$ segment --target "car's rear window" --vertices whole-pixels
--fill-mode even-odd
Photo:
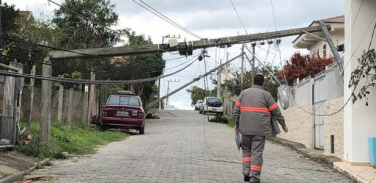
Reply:
[[[221,99],[217,98],[209,98],[207,99],[209,103],[210,101],[211,103],[214,102],[222,102]]]
[[[140,104],[138,98],[139,97],[131,96],[110,96],[109,100],[108,101],[107,105],[119,105],[136,106],[140,106]]]

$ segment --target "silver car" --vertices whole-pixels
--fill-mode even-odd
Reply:
[[[196,104],[195,105],[195,109],[196,111],[200,110],[200,108],[204,101],[202,100],[197,100]]]
[[[164,108],[164,110],[177,110],[177,108],[173,105],[165,105]]]
[[[214,97],[206,97],[201,107],[200,108],[200,113],[204,114],[207,113],[214,113],[223,114],[223,103],[221,99],[222,98]]]

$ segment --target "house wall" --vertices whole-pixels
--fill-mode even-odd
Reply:
[[[313,116],[303,111],[297,106],[283,110],[282,109],[282,113],[285,118],[286,124],[289,129],[289,133],[282,133],[277,137],[304,144],[308,148],[314,148],[314,138],[313,134],[314,130],[313,122],[314,118]],[[325,133],[324,131],[325,142],[324,153],[328,155],[332,155],[343,159],[344,134],[343,131],[343,111],[341,111],[333,116],[324,117],[324,125]],[[335,112],[343,106],[343,98],[339,98],[334,100],[328,101],[323,104],[323,114],[330,114]],[[331,153],[331,135],[335,136],[334,137],[334,153]],[[313,107],[312,105],[308,105],[301,107],[305,110],[311,112]]]
[[[313,148],[313,140],[312,135],[313,127],[312,123],[313,117],[309,114],[305,112],[304,112],[297,106],[282,110],[282,115],[284,116],[286,124],[289,129],[289,130],[288,134],[283,132],[277,136],[277,137],[292,141],[297,142],[304,144],[307,148]],[[307,111],[312,111],[312,106],[310,105],[306,105],[308,106],[303,106],[302,108]]]
[[[330,116],[326,116],[324,117],[325,141],[324,153],[328,155],[333,155],[340,158],[343,158],[344,137],[343,124],[343,115],[344,117],[343,110],[342,111],[336,114]],[[331,114],[337,111],[344,105],[343,98],[342,96],[341,98],[325,102],[323,105],[324,109],[324,114]],[[331,149],[332,147],[331,142],[331,138],[332,134],[334,137],[334,151],[332,154]]]
[[[298,82],[287,91],[290,97],[290,108],[281,111],[285,118],[286,123],[289,128],[289,132],[280,134],[278,137],[288,140],[298,142],[303,144],[308,148],[315,148],[314,144],[315,140],[319,140],[315,136],[315,121],[323,121],[324,126],[323,128],[324,132],[322,138],[324,141],[323,147],[326,154],[333,155],[342,158],[343,154],[343,110],[335,114],[325,117],[316,116],[319,115],[327,115],[337,112],[343,105],[343,86],[344,84],[337,65],[333,64],[332,66],[327,66],[326,70],[318,74],[313,78],[308,77],[303,80]],[[334,152],[331,154],[331,135],[334,135]],[[314,103],[318,107],[316,111],[315,110]],[[315,111],[316,115],[311,115]],[[318,110],[320,108],[323,110]]]
[[[329,46],[327,42],[325,41],[317,41],[317,44],[316,44],[309,48],[310,54],[311,56],[315,55],[313,56],[317,57],[318,52],[320,56],[322,59],[324,56],[323,46],[326,45],[326,58],[334,57]],[[337,30],[330,32],[331,38],[334,43],[336,46],[339,45],[344,44],[344,33],[343,29],[337,29]],[[343,54],[344,53],[340,52],[340,56],[343,56]],[[325,37],[322,38],[325,39]]]
[[[358,164],[368,164],[369,160],[368,143],[368,137],[376,137],[376,114],[375,110],[376,104],[376,89],[372,88],[369,97],[369,106],[365,106],[365,100],[360,100],[353,104],[350,102],[344,109],[344,159],[355,165]],[[351,73],[358,65],[357,59],[361,57],[363,51],[368,49],[368,47],[371,39],[372,40],[371,48],[376,48],[376,39],[371,37],[374,28],[376,13],[376,1],[372,0],[365,0],[361,1],[357,0],[345,0],[345,16],[347,21],[345,27],[345,38],[346,42],[345,59],[345,66],[349,62],[348,67],[345,68],[345,83],[349,83]],[[344,103],[352,94],[353,88],[348,88],[346,84],[344,87]],[[365,80],[361,80],[358,89],[365,85]]]

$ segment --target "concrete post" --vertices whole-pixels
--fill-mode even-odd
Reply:
[[[40,129],[41,127],[40,134],[40,140],[41,144],[48,144],[50,143],[51,133],[51,81],[43,80],[42,83],[42,93],[41,91],[42,96],[41,100],[42,106],[41,116]],[[47,77],[52,76],[52,67],[48,65],[43,65],[42,68],[42,75]],[[44,62],[45,63],[51,63],[49,57],[47,57]]]
[[[35,79],[32,79],[31,77],[30,82],[29,90],[30,94],[30,100],[28,108],[27,125],[27,129],[30,129],[32,121],[33,105],[34,95],[34,91]],[[31,75],[35,75],[36,70],[36,66],[34,64],[33,68],[32,66]]]
[[[15,79],[15,77],[6,76],[5,79],[4,86],[4,90],[3,109],[1,119],[2,120],[2,124],[0,136],[1,139],[5,139],[9,140],[9,144],[6,145],[9,145],[14,144],[14,139],[12,139],[12,133],[14,126],[13,127],[14,119],[14,103],[15,105],[14,99]]]
[[[24,80],[25,79],[17,77],[19,78],[15,78],[14,97],[14,112],[13,131],[13,135],[15,140],[14,142],[18,141],[19,133],[19,124],[20,120],[21,106],[22,90],[24,82]],[[18,73],[23,73],[23,64],[19,63],[16,62],[16,59],[15,62],[12,62],[10,64],[11,67],[14,67],[18,69]]]
[[[91,117],[95,114],[96,114],[95,102],[96,98],[95,91],[95,86],[94,84],[90,84],[89,98],[88,113],[87,120],[90,121],[91,121]],[[94,81],[95,81],[95,75],[92,71],[91,73],[91,80]]]
[[[57,120],[61,123],[62,123],[62,119],[63,107],[63,102],[64,90],[64,86],[60,85],[59,87],[58,96],[58,109]]]
[[[89,85],[86,84],[84,87],[85,87],[84,90],[83,105],[83,109],[82,120],[81,118],[82,122],[88,122],[86,123],[90,124],[90,121],[87,120],[88,112],[88,97]]]
[[[67,125],[70,126],[72,125],[73,109],[74,105],[73,107],[74,104],[73,97],[74,99],[73,95],[74,95],[73,89],[72,87],[69,91],[68,98],[68,108],[67,121]]]
[[[218,68],[217,83],[217,97],[219,98],[221,97],[221,93],[222,87],[221,89],[222,81],[222,70],[223,70],[221,67],[219,70]],[[222,59],[220,59],[220,66],[222,63]]]

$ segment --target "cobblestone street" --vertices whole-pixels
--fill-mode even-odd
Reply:
[[[47,166],[43,169],[39,169],[24,178],[43,176],[45,182],[145,182],[227,182],[243,182],[243,177],[241,173],[241,152],[237,150],[234,140],[234,131],[226,125],[206,122],[206,116],[200,114],[196,111],[171,111],[158,114],[162,119],[147,121],[145,135],[132,135],[124,141],[112,143],[106,146],[99,148],[96,154],[83,157],[54,161],[52,166]],[[352,181],[343,175],[327,167],[304,158],[299,154],[285,147],[267,142],[264,154],[264,163],[261,179],[262,183],[277,182],[305,182],[340,182],[347,183]]]

